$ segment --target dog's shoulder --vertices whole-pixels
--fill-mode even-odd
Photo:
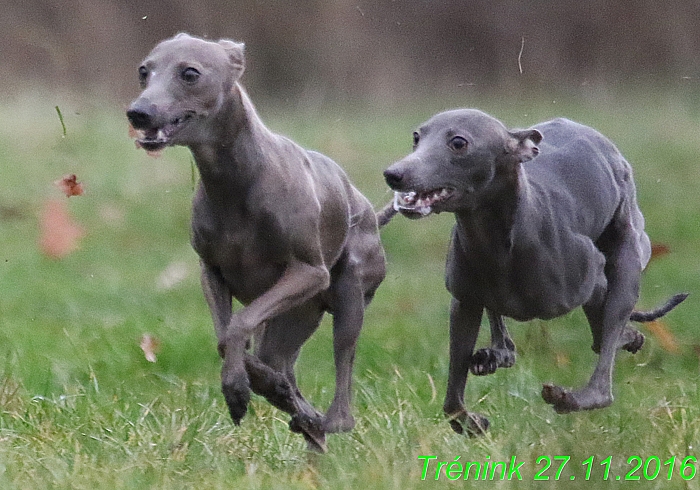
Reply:
[[[542,133],[543,139],[540,145],[540,155],[538,159],[542,163],[546,161],[566,161],[579,164],[585,164],[589,166],[595,162],[616,169],[622,170],[628,166],[618,149],[612,141],[594,128],[565,118],[559,118],[541,123],[532,127]]]

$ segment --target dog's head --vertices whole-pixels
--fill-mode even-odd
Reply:
[[[226,98],[244,71],[244,45],[228,40],[208,41],[182,33],[158,44],[143,61],[137,71],[143,92],[133,101],[127,112],[127,117],[138,135],[137,144],[148,151],[157,151],[169,145],[187,145],[191,142],[200,141],[195,121],[201,121],[216,113],[222,108]]]
[[[384,173],[386,182],[395,192],[394,208],[409,218],[419,218],[434,213],[451,212],[478,207],[490,193],[497,192],[501,179],[513,179],[519,163],[534,159],[540,151],[537,146],[542,138],[540,132],[534,129],[509,132],[500,121],[480,111],[471,109],[458,109],[437,114],[413,133],[413,152],[403,159],[390,166]]]

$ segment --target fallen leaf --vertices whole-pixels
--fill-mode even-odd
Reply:
[[[678,342],[673,334],[663,322],[657,320],[657,321],[650,322],[645,324],[650,333],[657,339],[661,347],[668,352],[673,353],[680,353],[680,348]]]
[[[53,183],[68,197],[74,196],[78,196],[82,195],[84,191],[83,184],[77,181],[77,176],[74,174],[69,174]]]
[[[66,201],[53,199],[45,202],[40,217],[40,233],[39,246],[42,252],[49,257],[55,259],[62,259],[74,251],[79,248],[79,242],[85,233],[82,227],[75,223],[68,210]]]
[[[155,363],[157,360],[156,354],[159,350],[160,346],[160,341],[155,337],[149,334],[145,334],[141,337],[140,344],[140,348],[143,350],[146,360],[150,362]]]
[[[650,260],[654,260],[669,254],[671,250],[669,246],[665,244],[659,243],[652,243],[651,248],[651,256]]]
[[[173,262],[167,266],[165,270],[163,270],[156,281],[156,285],[159,290],[168,290],[173,288],[189,277],[189,268],[187,263],[183,262]]]

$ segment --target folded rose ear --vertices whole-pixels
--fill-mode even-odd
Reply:
[[[228,55],[234,70],[234,81],[236,81],[242,76],[245,66],[245,57],[244,53],[245,47],[244,43],[239,43],[231,40],[223,39],[218,41],[217,43],[223,47]]]
[[[539,131],[534,129],[514,131],[510,132],[510,134],[514,139],[512,146],[512,151],[518,158],[520,162],[524,162],[534,159],[539,153],[539,148],[536,146],[542,141],[543,137]]]

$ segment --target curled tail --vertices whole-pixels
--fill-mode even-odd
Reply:
[[[665,304],[658,308],[648,311],[633,311],[630,316],[630,320],[636,322],[651,322],[665,315],[681,303],[688,297],[688,293],[680,293],[671,297]]]
[[[394,208],[393,201],[390,201],[384,208],[375,214],[377,218],[379,228],[381,228],[387,224],[397,214],[397,210]]]

